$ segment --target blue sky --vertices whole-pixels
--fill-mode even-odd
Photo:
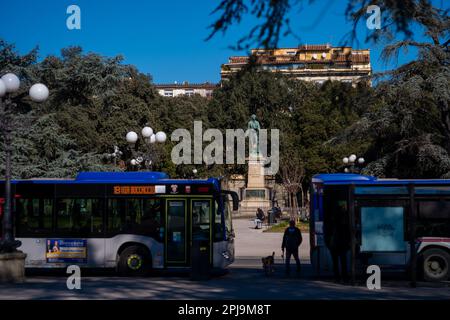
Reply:
[[[204,42],[209,33],[207,28],[216,18],[210,14],[220,1],[216,0],[173,0],[169,1],[141,0],[114,1],[108,0],[25,0],[2,2],[0,14],[0,37],[15,44],[20,52],[24,53],[38,45],[40,49],[40,59],[49,54],[59,54],[61,48],[73,45],[81,45],[86,52],[95,52],[106,56],[123,55],[126,63],[135,64],[141,72],[152,74],[155,83],[179,81],[200,82],[208,81],[217,82],[220,78],[220,64],[227,62],[228,56],[246,54],[229,48],[257,22],[251,18],[234,27],[223,37],[220,33],[210,41]],[[321,0],[310,6],[306,6],[301,14],[292,13],[292,24],[294,31],[300,35],[300,40],[292,36],[281,39],[280,46],[294,47],[301,43],[313,44],[330,43],[337,45],[342,38],[351,28],[351,24],[345,20],[344,13],[347,0]],[[374,71],[382,71],[393,68],[414,58],[415,51],[400,55],[399,60],[386,64],[379,59],[382,47],[363,42],[367,30],[364,23],[359,27],[360,39],[360,48],[370,48]],[[73,3],[81,7],[81,30],[68,30],[66,26],[66,8]]]

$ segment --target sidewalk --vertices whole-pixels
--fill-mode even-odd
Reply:
[[[236,236],[235,243],[235,253],[236,261],[234,265],[239,265],[241,261],[239,260],[250,260],[254,259],[258,261],[258,266],[261,266],[261,258],[268,256],[275,252],[276,263],[282,263],[281,254],[281,248],[283,233],[262,232],[267,228],[259,229],[255,229],[253,219],[235,219],[233,222]],[[303,239],[302,245],[300,247],[300,258],[303,264],[310,264],[309,253],[310,248],[309,243],[309,233],[302,233]]]
[[[450,285],[425,283],[418,283],[418,287],[414,289],[409,286],[409,280],[403,276],[403,278],[382,276],[382,290],[368,290],[364,278],[359,279],[356,286],[335,284],[331,277],[320,279],[315,278],[309,260],[309,234],[302,235],[304,240],[301,247],[302,273],[300,279],[293,274],[291,278],[285,278],[283,263],[280,256],[282,233],[264,233],[253,228],[253,222],[247,219],[234,220],[236,236],[236,261],[229,269],[229,273],[223,276],[215,277],[208,281],[192,281],[186,276],[156,276],[137,278],[118,277],[113,273],[101,275],[96,274],[90,275],[82,274],[81,290],[68,290],[66,285],[67,275],[54,275],[46,276],[38,275],[28,276],[24,284],[0,284],[0,299],[157,299],[235,299],[268,300],[293,299],[410,299],[450,299]],[[262,269],[261,258],[270,254],[276,252],[275,274],[270,277],[265,276]]]

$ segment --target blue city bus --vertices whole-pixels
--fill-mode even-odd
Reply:
[[[382,268],[411,270],[415,281],[416,273],[429,281],[444,281],[449,279],[450,273],[450,180],[440,179],[381,179],[371,176],[348,173],[344,174],[318,174],[313,177],[310,193],[311,197],[310,206],[310,237],[311,245],[310,258],[314,269],[319,275],[332,270],[330,254],[326,244],[327,234],[333,227],[333,215],[342,203],[348,212],[348,226],[351,242],[348,258],[350,271],[353,277],[367,265],[377,265]]]
[[[26,268],[62,268],[73,264],[88,268],[116,268],[120,274],[131,275],[145,275],[152,269],[177,268],[190,268],[193,244],[201,242],[203,253],[208,255],[211,268],[224,269],[234,261],[234,233],[232,223],[232,210],[237,210],[239,204],[237,194],[230,191],[222,190],[218,179],[170,179],[167,174],[159,172],[83,172],[74,179],[46,179],[16,180],[12,181],[14,236],[22,242],[20,249],[26,254]],[[4,181],[0,181],[0,217],[3,213],[4,193]]]

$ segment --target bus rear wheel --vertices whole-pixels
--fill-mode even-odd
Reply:
[[[129,246],[122,251],[119,257],[118,266],[118,271],[120,275],[127,276],[143,276],[147,275],[150,271],[151,267],[151,258],[150,254],[147,249],[141,246]]]
[[[449,253],[444,250],[435,248],[424,251],[421,261],[422,263],[422,269],[424,280],[429,281],[445,281],[449,278],[450,274],[450,257]]]

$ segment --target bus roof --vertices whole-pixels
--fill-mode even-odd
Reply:
[[[417,184],[443,184],[450,185],[450,179],[391,179],[377,178],[373,176],[364,175],[349,173],[334,173],[330,174],[318,174],[313,176],[312,183],[321,183],[325,185],[347,185],[351,184],[370,185],[394,185]]]
[[[185,185],[183,184],[191,185],[202,184],[209,185],[213,185],[216,190],[219,190],[220,185],[219,180],[215,178],[201,179],[170,179],[166,173],[162,172],[80,172],[75,179],[55,179],[45,178],[22,180],[13,180],[12,183],[17,184],[25,183],[46,184],[93,184],[97,183],[114,184],[114,183],[119,184],[145,183],[150,184],[176,184]]]

